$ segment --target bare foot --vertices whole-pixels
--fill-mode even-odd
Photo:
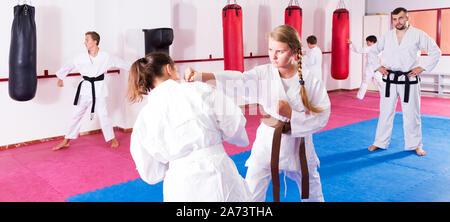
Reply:
[[[113,138],[111,142],[111,143],[110,147],[113,148],[117,148],[119,145],[119,143],[116,138]]]
[[[54,151],[64,148],[66,148],[70,146],[70,139],[64,139],[61,143],[51,149]]]
[[[373,151],[377,149],[379,149],[379,147],[374,146],[376,145],[371,145],[368,149],[369,151]]]
[[[422,149],[422,146],[420,146],[415,150],[418,156],[423,156],[427,153]]]

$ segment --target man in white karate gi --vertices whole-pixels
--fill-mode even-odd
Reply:
[[[99,49],[100,35],[95,32],[87,32],[85,35],[85,44],[87,51],[78,55],[74,59],[67,63],[56,72],[58,79],[57,86],[64,87],[63,81],[71,70],[76,70],[81,73],[83,78],[78,86],[74,101],[74,111],[67,132],[63,141],[52,149],[57,150],[70,146],[70,140],[78,137],[81,125],[81,121],[86,111],[89,109],[91,120],[95,112],[99,119],[103,134],[106,142],[111,141],[110,147],[118,147],[119,143],[115,137],[113,129],[112,120],[108,117],[106,98],[108,94],[107,87],[105,80],[108,69],[115,67],[129,71],[130,65],[119,59],[114,57]]]
[[[373,80],[375,80],[375,84],[381,93],[382,75],[375,70],[379,67],[377,50],[374,50],[377,39],[375,35],[371,35],[366,38],[366,42],[367,46],[362,48],[361,48],[353,44],[352,45],[352,41],[348,40],[347,41],[351,50],[357,53],[362,54],[366,54],[366,62],[365,71],[362,82],[355,98],[362,100],[367,92],[368,84]]]
[[[306,38],[308,48],[310,49],[309,52],[303,51],[302,53],[304,57],[303,58],[303,62],[305,66],[304,68],[309,70],[313,73],[319,74],[318,79],[319,79],[323,81],[322,72],[322,53],[321,49],[317,46],[317,37],[313,35],[311,35]]]
[[[422,156],[426,154],[422,147],[422,137],[420,111],[420,74],[425,71],[430,72],[437,64],[441,55],[441,51],[433,39],[424,32],[408,24],[407,10],[404,8],[396,8],[392,13],[392,21],[394,29],[384,35],[376,45],[379,52],[383,52],[382,57],[382,63],[377,70],[383,74],[383,84],[381,88],[380,99],[380,111],[374,144],[369,147],[369,151],[373,151],[380,148],[385,149],[389,146],[397,102],[397,98],[400,97],[403,115],[403,122],[405,146],[404,149],[408,151],[415,151],[417,155]],[[423,64],[418,64],[419,54],[420,50],[425,50],[428,55],[427,61]]]

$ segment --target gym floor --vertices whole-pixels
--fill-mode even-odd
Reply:
[[[398,104],[391,144],[388,150],[371,152],[367,150],[374,138],[378,113],[379,96],[377,92],[368,92],[363,100],[353,99],[356,91],[338,91],[329,93],[332,106],[330,119],[326,127],[314,135],[314,141],[321,164],[320,173],[325,201],[339,202],[344,201],[388,201],[393,202],[402,201],[450,201],[450,193],[447,189],[450,185],[450,139],[445,134],[450,128],[450,99],[442,98],[422,96],[421,110],[422,116],[425,157],[419,157],[410,152],[403,151],[403,134],[400,103]],[[116,137],[120,143],[120,147],[115,149],[109,147],[105,142],[101,133],[82,136],[72,142],[69,148],[58,151],[50,149],[61,141],[51,141],[4,150],[0,150],[0,202],[53,202],[76,201],[161,201],[162,191],[160,187],[139,183],[138,187],[156,188],[150,190],[149,198],[132,198],[133,193],[113,188],[140,180],[129,151],[130,133],[116,131]],[[246,169],[243,165],[250,152],[252,143],[255,138],[256,129],[260,122],[260,115],[251,115],[256,107],[250,107],[245,110],[247,118],[247,131],[251,145],[243,148],[224,143],[227,152],[235,162],[241,174],[245,176]],[[296,184],[288,180],[286,197],[282,186],[282,201],[300,201]],[[422,187],[431,187],[424,192],[413,192]],[[270,188],[266,200],[271,201]],[[122,195],[110,195],[121,191]]]

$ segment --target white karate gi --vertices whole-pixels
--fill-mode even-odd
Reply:
[[[377,88],[378,86],[379,92],[381,92],[382,78],[382,74],[375,70],[379,67],[378,58],[378,54],[376,49],[373,49],[377,46],[373,45],[361,48],[357,47],[352,44],[350,44],[350,49],[355,52],[361,54],[366,54],[366,62],[365,71],[361,85],[357,93],[357,98],[359,99],[363,99],[367,90],[368,85],[372,80],[376,80],[375,81]]]
[[[317,46],[316,46],[309,50],[309,51],[302,59],[304,66],[303,68],[306,69],[310,70],[311,72],[316,74],[318,79],[322,80],[323,79],[322,74],[322,53],[321,49]]]
[[[298,73],[290,80],[284,86],[277,68],[270,64],[266,64],[254,68],[243,73],[234,71],[214,72],[218,89],[224,90],[227,95],[235,97],[243,96],[251,103],[258,103],[263,107],[265,112],[286,123],[289,119],[279,115],[277,112],[278,100],[288,101],[292,109],[292,115],[290,120],[291,128],[290,134],[282,134],[280,149],[279,167],[280,171],[284,171],[287,176],[296,181],[301,191],[301,176],[299,156],[299,148],[301,137],[305,137],[306,154],[309,172],[310,188],[310,198],[302,201],[324,201],[321,188],[320,176],[317,170],[319,160],[315,152],[312,134],[320,130],[327,124],[330,113],[330,100],[322,81],[318,79],[317,74],[307,70],[303,70],[303,77],[308,97],[312,104],[325,110],[317,114],[306,113],[301,99]],[[256,138],[253,145],[250,156],[246,163],[248,167],[246,180],[253,194],[253,201],[265,201],[266,193],[271,177],[270,163],[274,128],[261,123],[257,130]]]
[[[105,141],[108,141],[114,138],[114,134],[112,122],[108,115],[107,111],[106,98],[108,94],[108,89],[107,85],[108,77],[106,73],[109,69],[116,67],[129,71],[130,65],[119,59],[114,57],[103,51],[99,51],[96,57],[90,56],[87,51],[85,53],[81,53],[72,60],[61,67],[56,73],[57,77],[60,79],[65,80],[68,73],[77,70],[82,76],[93,77],[97,77],[103,74],[105,74],[105,80],[101,81],[97,81],[94,83],[96,96],[95,112],[99,119]],[[67,133],[65,137],[67,139],[74,139],[78,137],[81,125],[81,121],[86,111],[91,109],[92,101],[92,95],[91,82],[85,81],[81,85],[80,96],[78,101],[78,105],[74,106],[74,111],[71,118]],[[75,96],[73,97],[69,98],[72,104]]]
[[[149,184],[154,184],[164,180],[163,189],[164,201],[169,202],[175,201],[179,202],[194,201],[223,202],[250,201],[251,194],[245,181],[238,172],[234,163],[225,151],[221,142],[225,141],[240,146],[247,146],[249,142],[245,129],[246,120],[238,106],[221,92],[204,83],[178,83],[172,80],[167,80],[151,91],[148,96],[148,102],[140,112],[135,123],[131,137],[130,150],[138,171],[142,179]]]
[[[383,66],[394,71],[408,72],[414,68],[420,66],[424,68],[426,72],[430,72],[437,64],[442,53],[434,40],[421,30],[415,28],[410,25],[399,45],[396,33],[396,28],[385,34],[375,46],[378,52],[382,54],[382,63],[377,66]],[[398,98],[400,96],[403,115],[403,122],[405,145],[405,150],[414,150],[422,145],[421,119],[420,116],[420,83],[411,85],[410,86],[409,103],[404,102],[404,96],[405,84],[390,84],[390,97],[385,97],[386,86],[386,82],[383,82],[380,95],[380,112],[374,145],[385,150],[390,143],[390,139],[393,125],[393,121]],[[425,50],[428,54],[428,62],[419,66],[419,50]],[[400,76],[398,80],[405,81],[405,76]],[[409,81],[415,81],[417,77],[411,77]],[[389,76],[393,79],[393,75]],[[382,79],[386,79],[385,75]]]

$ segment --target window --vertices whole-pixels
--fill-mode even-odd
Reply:
[[[422,11],[408,12],[408,20],[409,24],[417,28],[422,30],[426,33],[433,39],[437,42],[437,17],[438,11],[436,10],[430,10],[428,11]],[[427,53],[423,50],[422,49],[422,54],[426,54]]]
[[[444,54],[450,55],[450,9],[444,9],[442,10],[441,11],[441,15],[440,34],[440,47],[443,55]]]
[[[428,34],[432,38],[436,41],[437,45],[441,48],[442,54],[445,55],[450,56],[450,8],[442,8],[440,9],[412,10],[408,11],[409,23],[413,26],[422,30]],[[422,55],[426,52],[422,51]]]
[[[412,12],[408,12],[408,18],[409,24],[410,24],[415,27],[424,31],[425,32],[432,38],[436,41],[437,34],[436,29],[437,31],[437,10],[432,10],[434,11],[424,11]]]

